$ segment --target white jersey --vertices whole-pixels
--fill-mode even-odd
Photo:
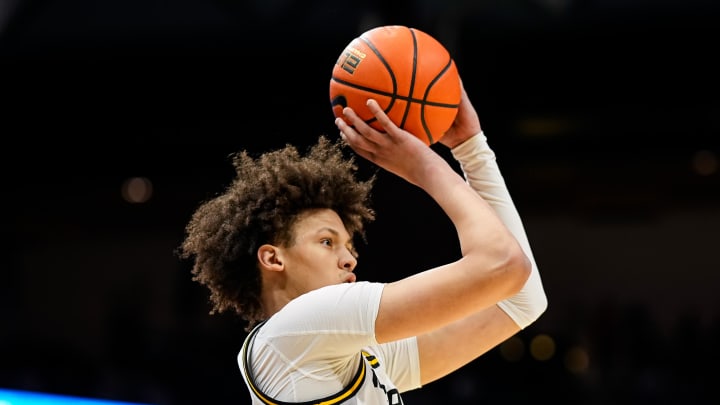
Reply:
[[[358,282],[328,286],[305,294],[295,299],[266,321],[256,326],[246,339],[238,356],[238,362],[253,404],[301,404],[394,405],[403,404],[400,393],[420,387],[419,359],[416,338],[410,338],[385,344],[378,344],[373,333],[384,283]]]

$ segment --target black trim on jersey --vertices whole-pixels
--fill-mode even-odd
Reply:
[[[361,354],[360,364],[356,373],[347,386],[342,390],[336,394],[317,400],[302,402],[284,402],[271,398],[264,393],[254,384],[250,364],[250,349],[253,340],[257,332],[264,323],[264,320],[254,328],[247,337],[243,345],[242,354],[244,361],[244,372],[252,392],[253,392],[262,403],[269,405],[332,405],[341,403],[355,395],[361,386],[365,378],[366,372],[365,362]]]

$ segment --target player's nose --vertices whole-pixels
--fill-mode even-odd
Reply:
[[[339,260],[340,267],[348,271],[353,271],[357,264],[357,258],[347,249],[344,248]]]

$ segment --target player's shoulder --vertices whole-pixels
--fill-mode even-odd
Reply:
[[[348,283],[326,286],[306,293],[292,300],[270,318],[264,327],[268,330],[273,329],[274,325],[286,332],[293,329],[304,330],[314,327],[321,328],[330,325],[342,324],[353,320],[372,319],[376,316],[383,288],[385,284],[376,282],[361,281],[353,283]]]
[[[291,302],[303,303],[312,300],[329,300],[354,297],[361,298],[368,295],[372,295],[378,292],[381,292],[385,284],[383,283],[367,281],[360,281],[352,283],[344,283],[325,286],[308,292],[298,297]]]

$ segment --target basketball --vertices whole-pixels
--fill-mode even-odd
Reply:
[[[367,98],[374,98],[392,121],[399,127],[408,131],[429,145],[437,142],[450,127],[456,116],[461,96],[460,78],[454,61],[449,52],[440,42],[430,35],[417,29],[399,25],[389,25],[370,29],[351,41],[344,49],[333,67],[330,83],[330,99],[334,116],[342,118],[343,107],[350,106],[367,124],[380,131],[384,131],[366,106]]]

